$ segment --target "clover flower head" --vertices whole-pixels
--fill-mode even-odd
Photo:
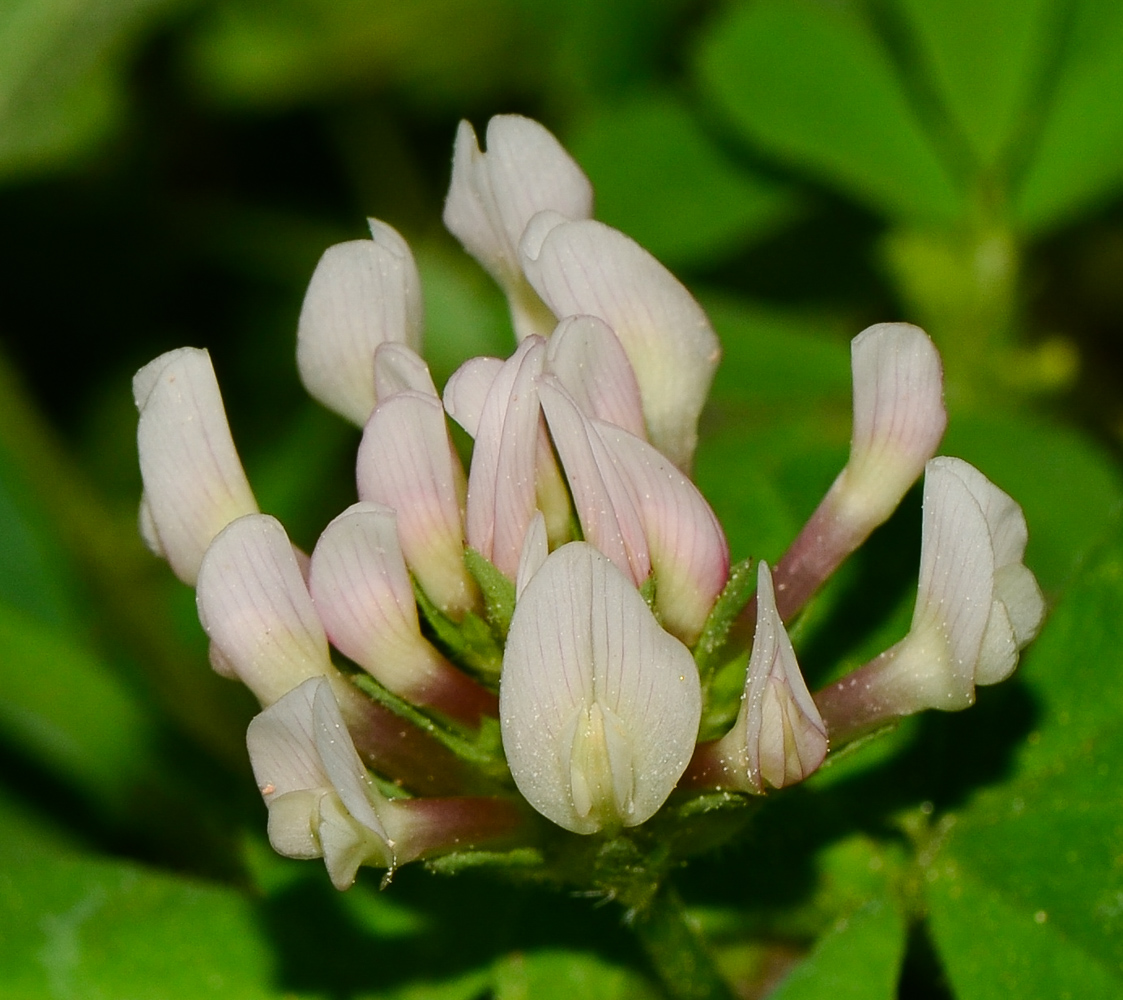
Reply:
[[[703,403],[721,354],[702,308],[670,272],[625,235],[591,219],[592,191],[582,171],[544,127],[519,116],[499,116],[488,125],[486,153],[466,123],[459,130],[444,221],[508,295],[516,338],[511,356],[467,359],[439,392],[422,357],[421,283],[405,239],[374,220],[370,238],[328,248],[313,274],[298,322],[297,365],[311,395],[363,429],[356,462],[357,501],[328,523],[309,555],[294,547],[277,519],[260,513],[233,444],[209,356],[189,347],[160,356],[135,376],[144,536],[184,582],[194,584],[215,670],[248,686],[264,708],[249,726],[248,750],[268,811],[269,840],[282,855],[323,859],[334,885],[345,889],[363,864],[387,869],[434,854],[534,847],[567,835],[626,839],[659,814],[674,823],[679,803],[720,788],[723,800],[776,791],[809,777],[837,744],[885,719],[926,708],[962,708],[973,700],[975,686],[1005,678],[1040,625],[1045,604],[1023,560],[1027,531],[1018,505],[964,462],[933,456],[945,426],[939,355],[923,331],[903,323],[872,326],[853,342],[854,420],[850,459],[802,531],[772,569],[758,562],[754,598],[747,562],[734,568],[719,519],[689,476]],[[887,652],[812,698],[786,627],[830,574],[889,515],[926,466],[920,587],[910,634]],[[472,440],[466,467],[450,435],[450,419]]]

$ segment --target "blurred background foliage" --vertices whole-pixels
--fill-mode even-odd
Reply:
[[[961,716],[917,719],[765,806],[741,846],[694,866],[679,883],[742,995],[786,998],[1123,996],[1123,815],[1117,718],[1123,706],[1123,546],[1114,525],[1123,491],[1123,6],[1113,0],[754,0],[5,0],[0,11],[0,993],[16,998],[379,997],[657,997],[615,910],[473,875],[449,881],[408,869],[382,895],[375,876],[339,897],[318,869],[272,858],[241,742],[252,701],[209,671],[191,594],[142,549],[134,527],[139,488],[129,378],[156,353],[187,343],[211,349],[236,438],[261,502],[304,546],[351,497],[355,433],[302,395],[291,350],[303,288],[325,246],[362,235],[367,214],[396,225],[414,246],[425,285],[428,355],[439,383],[469,354],[507,352],[511,336],[502,298],[439,225],[455,123],[515,110],[541,119],[565,142],[595,182],[598,217],[636,237],[687,282],[708,308],[726,347],[696,469],[738,556],[777,558],[843,462],[849,431],[848,339],[872,322],[901,318],[925,325],[945,355],[951,423],[944,450],[973,461],[1026,508],[1031,563],[1057,612],[1018,676]],[[809,679],[819,683],[882,649],[907,627],[918,547],[915,495],[799,621],[796,640]]]

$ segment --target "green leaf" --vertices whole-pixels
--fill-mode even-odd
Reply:
[[[570,132],[568,148],[588,173],[596,191],[597,217],[627,233],[668,266],[695,266],[712,262],[770,234],[791,219],[797,207],[794,197],[778,185],[734,166],[714,144],[685,105],[673,94],[645,92],[617,105],[600,108]]]
[[[820,1000],[826,996],[836,1000],[893,1000],[897,995],[897,981],[905,944],[906,928],[904,916],[893,902],[886,899],[872,900],[851,915],[843,918],[819,940],[809,956],[792,971],[771,996],[775,1000]]]
[[[235,1000],[279,999],[283,992],[274,988],[273,949],[248,899],[231,890],[150,870],[134,864],[91,857],[64,846],[0,800],[0,827],[7,850],[0,854],[0,922],[6,930],[0,937],[0,974],[6,999],[33,1000],[60,997],[112,997],[116,1000],[228,998]]]
[[[836,185],[887,215],[947,223],[963,215],[963,198],[913,112],[887,57],[863,22],[850,12],[797,0],[763,0],[749,5],[738,5],[712,27],[699,53],[698,69],[705,92],[745,135],[768,152]]]
[[[1118,611],[1123,604],[1123,534],[1116,524],[1111,540],[1088,564],[1063,598],[1038,643],[1027,652],[1019,677],[1034,700],[1033,732],[1014,755],[1011,780],[978,794],[960,814],[948,819],[950,830],[930,871],[929,901],[936,943],[959,993],[966,998],[1017,995],[1031,998],[1063,996],[1112,997],[1123,994],[1123,799],[1116,792],[1123,784],[1123,732],[1117,723],[1123,698],[1123,631]]]
[[[1057,0],[897,0],[909,20],[941,99],[951,118],[969,144],[979,167],[992,167],[1004,156],[1025,127],[1032,99],[1037,95],[1045,62],[1058,29]]]
[[[508,357],[514,344],[514,336],[503,296],[489,276],[465,254],[454,256],[423,245],[414,247],[424,295],[425,315],[425,356],[437,386],[441,388],[457,367],[470,357],[485,355]]]
[[[1010,904],[1000,893],[987,887],[981,881],[950,866],[929,888],[928,897],[932,935],[939,950],[947,976],[958,1000],[1056,1000],[1065,996],[1081,1000],[1113,1000],[1121,995],[1123,981],[1108,968],[1093,959],[1050,922],[1047,911],[1032,911]]]
[[[5,448],[0,447],[0,603],[56,627],[73,628],[75,624],[73,606],[75,583],[69,560],[49,520],[39,505],[31,487],[18,472],[17,465]]]
[[[366,0],[278,0],[264,5],[251,0],[226,0],[209,8],[186,48],[187,62],[196,81],[212,100],[230,106],[277,108],[309,103],[394,80],[426,98],[464,109],[501,82],[525,74],[533,54],[525,49],[525,22],[518,5],[508,0],[415,0],[409,3],[371,3]]]
[[[592,953],[546,949],[512,955],[501,961],[495,969],[495,1000],[570,1000],[576,996],[586,1000],[656,1000],[660,995],[642,976],[628,968],[610,963]]]
[[[1112,0],[1079,0],[1054,93],[1048,98],[1038,143],[1015,201],[1015,216],[1023,228],[1035,234],[1064,222],[1116,192],[1123,181],[1123,114],[1118,95],[1123,92],[1123,7]]]
[[[124,108],[123,72],[128,52],[147,31],[175,5],[176,0],[7,0],[0,9],[0,120],[0,176],[34,172],[57,165],[83,153],[106,138],[120,122]]]
[[[98,657],[58,629],[0,605],[0,709],[0,733],[85,796],[120,808],[141,776],[156,771],[153,761],[155,734],[143,706]]]
[[[721,340],[723,354],[710,397],[713,403],[738,405],[748,411],[781,408],[796,412],[823,402],[849,406],[851,386],[849,338],[861,331],[848,329],[843,320],[831,316],[786,312],[734,297],[703,290],[697,294]]]

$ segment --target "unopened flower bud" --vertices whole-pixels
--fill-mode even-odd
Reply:
[[[689,469],[697,442],[697,423],[721,354],[719,342],[703,310],[679,281],[651,255],[623,233],[595,221],[572,221],[545,213],[530,222],[520,248],[523,267],[529,281],[558,319],[586,315],[601,319],[618,337],[638,382],[649,441],[681,468]]]
[[[729,550],[717,517],[694,485],[668,458],[646,442],[615,425],[587,417],[555,376],[544,376],[538,392],[569,483],[584,535],[639,587],[654,573],[656,606],[665,627],[689,646],[697,640],[709,613],[728,576]]]
[[[141,527],[146,540],[154,551],[165,557],[178,577],[187,584],[194,584],[204,554],[213,539],[229,522],[258,509],[231,437],[222,400],[208,352],[199,349],[183,348],[163,354],[138,371],[133,381],[134,396],[140,415],[138,426],[138,450],[144,489],[141,508]]]
[[[464,495],[464,473],[450,439],[440,398],[425,392],[410,390],[396,393],[378,405],[366,425],[356,462],[359,499],[383,504],[396,512],[399,540],[407,564],[430,600],[455,619],[479,605],[479,592],[464,563],[464,536],[461,507]]]
[[[353,505],[332,521],[323,532],[311,556],[309,586],[315,606],[333,645],[392,691],[415,704],[430,707],[469,725],[478,725],[482,714],[495,714],[495,697],[454,667],[421,635],[413,586],[398,541],[397,518],[393,510],[382,505],[368,502]]]
[[[451,183],[444,210],[444,223],[457,239],[490,272],[507,294],[518,339],[534,334],[548,336],[556,321],[523,276],[517,249],[527,223],[537,213],[548,209],[573,220],[592,216],[593,191],[585,175],[552,134],[538,123],[518,115],[499,115],[489,121],[486,134],[487,152],[481,152],[471,124],[461,121],[455,143]]]
[[[691,783],[762,793],[769,787],[778,789],[804,780],[821,765],[828,751],[827,729],[802,677],[791,642],[777,610],[771,575],[765,562],[758,563],[756,627],[740,711],[732,730],[718,742],[700,746],[691,767]]]
[[[405,240],[391,227],[373,218],[370,222],[372,240],[354,240],[332,246],[322,255],[307,289],[298,324],[297,361],[302,382],[310,394],[321,403],[361,427],[375,407],[374,353],[383,342],[399,342],[420,350],[423,320],[420,280],[412,254]]]
[[[781,617],[788,621],[849,554],[891,515],[937,449],[947,422],[942,396],[942,368],[938,352],[926,334],[917,327],[902,323],[883,323],[868,328],[852,340],[853,426],[849,461],[795,541],[781,559],[774,573]]]

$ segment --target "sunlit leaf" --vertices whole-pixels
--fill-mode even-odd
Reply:
[[[889,215],[946,222],[958,218],[963,208],[960,194],[913,111],[887,57],[863,22],[850,12],[799,0],[765,0],[735,7],[711,27],[699,53],[698,67],[705,92],[751,141],[802,170],[838,186]]]
[[[1123,601],[1123,544],[1117,527],[1109,544],[1088,562],[1054,613],[1038,643],[1029,650],[1019,676],[1034,700],[1034,730],[1016,753],[1012,780],[981,793],[955,819],[932,870],[929,894],[935,939],[954,986],[967,1000],[1014,995],[1029,997],[1115,997],[1123,991],[1123,799],[1116,792],[1123,784],[1123,740],[1117,719],[1123,696],[1123,647],[1118,609]]]

